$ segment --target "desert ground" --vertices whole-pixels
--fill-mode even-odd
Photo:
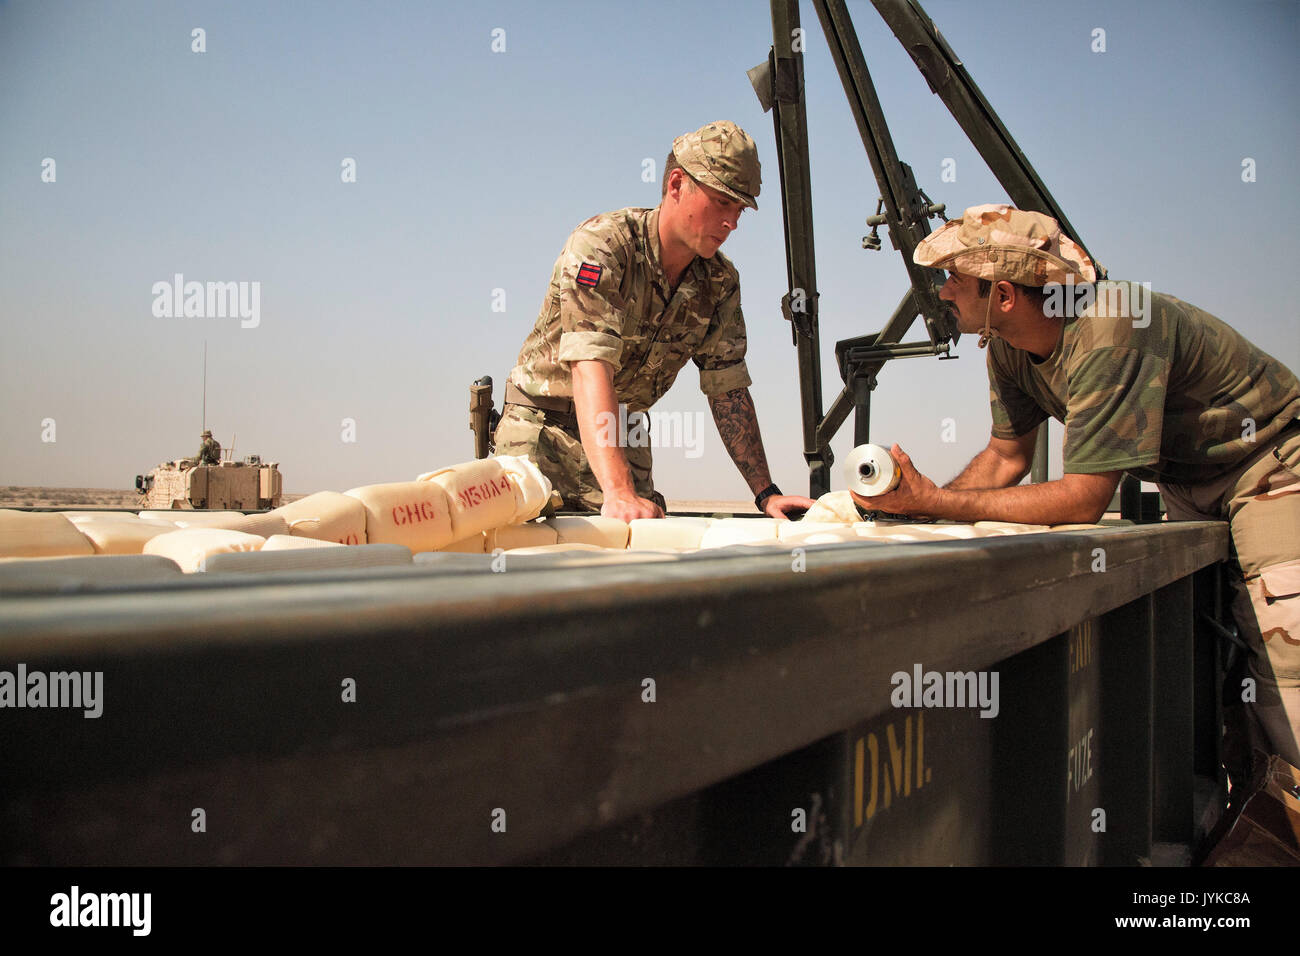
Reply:
[[[0,486],[0,508],[51,508],[63,510],[76,509],[112,509],[137,511],[142,508],[139,494],[133,489],[75,488],[65,488],[34,486]],[[289,503],[305,495],[285,493],[283,497],[283,503]]]

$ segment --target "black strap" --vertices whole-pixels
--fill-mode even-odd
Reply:
[[[779,488],[774,484],[771,484],[758,493],[754,500],[756,506],[760,512],[764,510],[763,504],[769,497],[778,496],[782,494]]]

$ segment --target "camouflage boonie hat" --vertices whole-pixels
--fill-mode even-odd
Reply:
[[[1095,265],[1081,247],[1063,234],[1057,221],[1041,213],[1020,210],[1005,204],[985,204],[968,208],[962,217],[943,224],[917,245],[912,259],[919,265],[951,270],[982,279],[1010,281],[1023,286],[1040,287],[1050,283],[1094,282],[1098,276]]]
[[[718,121],[677,137],[673,144],[673,153],[683,169],[697,181],[721,192],[751,208],[758,209],[755,197],[760,193],[761,171],[755,141],[731,121]]]
[[[205,438],[212,437],[212,432],[209,430],[205,430],[201,433],[201,437]]]

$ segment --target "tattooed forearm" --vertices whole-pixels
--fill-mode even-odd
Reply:
[[[752,398],[747,388],[740,388],[710,399],[711,410],[720,435],[726,448],[752,491],[756,494],[771,483],[770,474],[764,451]]]

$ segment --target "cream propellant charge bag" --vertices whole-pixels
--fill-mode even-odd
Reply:
[[[774,542],[778,541],[777,518],[724,518],[714,520],[702,536],[698,546],[701,550],[746,543],[763,542]]]
[[[366,544],[366,508],[357,498],[331,491],[322,491],[308,496],[274,510],[271,514],[284,519],[291,535],[348,544]]]
[[[275,534],[267,537],[265,542],[259,550],[263,552],[343,547],[342,543],[285,534]]]
[[[656,550],[660,549],[691,550],[699,548],[702,539],[712,523],[712,519],[689,517],[654,518],[635,519],[629,523],[630,532],[628,550]]]
[[[455,533],[449,496],[442,486],[434,482],[408,481],[364,486],[348,490],[344,494],[361,502],[365,512],[365,530],[367,542],[402,544],[414,552],[435,550],[462,537]]]
[[[259,550],[265,541],[262,537],[244,532],[223,529],[194,527],[164,533],[150,539],[143,547],[143,553],[171,558],[186,574],[204,570],[207,558],[217,554]]]
[[[82,520],[75,522],[78,529],[92,544],[96,554],[118,555],[143,553],[143,546],[154,537],[177,530],[177,526],[162,521],[146,520],[132,517],[131,519],[111,518]]]
[[[542,510],[550,500],[552,489],[551,481],[543,474],[535,463],[525,456],[506,456],[502,455],[495,458],[514,487],[516,502],[516,512],[515,523],[529,521],[539,516]]]
[[[627,548],[630,534],[630,530],[628,524],[618,519],[598,515],[584,516],[573,516],[565,515],[548,519],[545,523],[556,531],[558,544],[576,543],[589,544],[608,549],[622,550]]]
[[[26,558],[30,557],[89,556],[95,553],[94,547],[72,522],[59,513],[26,512],[5,509],[0,511],[0,557]]]
[[[499,459],[487,458],[433,471],[420,476],[417,482],[432,484],[444,490],[450,510],[453,535],[448,542],[469,537],[476,532],[483,532],[526,520],[519,512],[515,483],[510,480]]]
[[[534,522],[525,523],[497,528],[486,532],[485,549],[486,553],[493,553],[498,549],[508,551],[520,548],[532,548],[559,544],[555,530],[544,523]]]
[[[862,519],[848,490],[827,492],[819,497],[800,522],[825,523],[835,523],[850,525],[860,522]]]

